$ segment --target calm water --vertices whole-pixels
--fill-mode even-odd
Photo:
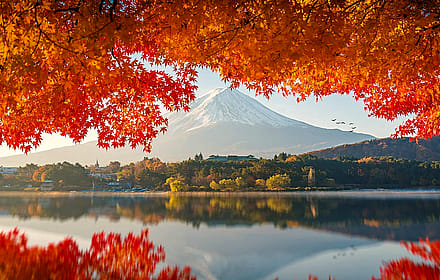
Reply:
[[[9,230],[17,226],[27,233],[32,244],[45,244],[71,236],[84,248],[88,247],[92,233],[100,231],[113,231],[125,234],[131,231],[137,233],[148,226],[153,241],[164,246],[167,256],[166,263],[182,266],[189,264],[199,279],[297,279],[306,279],[309,272],[326,280],[330,274],[338,279],[370,279],[372,275],[378,276],[381,261],[406,255],[406,251],[398,244],[402,240],[417,241],[421,236],[440,240],[440,193],[400,192],[395,193],[377,192],[345,192],[343,193],[228,195],[190,196],[185,195],[155,196],[138,195],[108,196],[74,194],[62,196],[38,195],[17,196],[0,194],[0,230]]]

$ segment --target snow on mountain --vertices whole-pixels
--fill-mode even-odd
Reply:
[[[182,160],[201,152],[205,156],[213,154],[240,154],[245,155],[252,154],[258,157],[271,157],[275,154],[282,152],[297,154],[342,144],[353,143],[374,138],[374,136],[335,129],[326,129],[313,126],[287,117],[273,111],[263,105],[254,98],[248,96],[235,89],[224,88],[222,89],[214,89],[199,97],[191,105],[191,110],[187,112],[175,112],[167,114],[169,127],[167,133],[158,137],[153,143],[153,150],[150,156],[157,156],[167,161]]]
[[[257,157],[271,158],[275,154],[282,152],[293,154],[298,154],[331,147],[343,144],[349,144],[374,138],[374,136],[335,129],[326,129],[313,126],[281,115],[267,108],[255,99],[236,90],[226,89],[214,89],[199,97],[191,105],[191,110],[187,112],[175,112],[167,114],[169,121],[168,131],[154,140],[152,153],[146,155],[139,149],[133,150],[128,147],[117,149],[104,150],[96,148],[96,141],[69,147],[60,148],[28,155],[13,156],[0,158],[0,165],[9,166],[23,166],[27,163],[32,163],[42,164],[67,161],[75,163],[92,164],[99,160],[101,164],[106,164],[110,161],[119,161],[124,164],[141,160],[144,156],[157,157],[168,162],[184,160],[201,152],[205,157],[214,154],[225,155],[230,154],[253,155]]]
[[[305,128],[311,126],[305,123],[288,118],[273,111],[263,105],[255,99],[248,96],[235,89],[225,88],[217,88],[209,91],[205,94],[199,97],[192,103],[190,112],[174,112],[167,115],[169,122],[169,131],[189,131],[211,126],[220,122],[232,122],[250,125],[264,125],[274,127],[300,127]]]

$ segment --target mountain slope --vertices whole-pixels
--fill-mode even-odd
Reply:
[[[440,161],[440,137],[437,136],[427,140],[419,140],[418,143],[409,140],[409,138],[395,139],[388,138],[371,140],[349,145],[344,145],[318,151],[311,152],[311,154],[321,158],[328,158],[345,157],[355,158],[372,157],[391,156],[395,158],[401,158],[422,161]]]
[[[169,121],[169,128],[167,132],[153,141],[153,152],[147,155],[143,154],[141,149],[133,150],[127,148],[105,151],[96,147],[96,142],[92,142],[23,156],[0,158],[0,165],[9,166],[23,165],[27,162],[33,162],[39,164],[63,161],[78,162],[82,164],[91,164],[97,161],[106,165],[109,161],[117,160],[124,164],[133,161],[141,160],[144,156],[156,156],[166,161],[180,161],[201,152],[205,157],[211,154],[252,154],[257,157],[271,157],[277,153],[284,152],[296,154],[329,147],[346,143],[352,143],[374,138],[373,136],[334,129],[325,129],[313,126],[281,115],[264,106],[255,99],[236,90],[226,89],[215,89],[198,98],[192,103],[190,112],[175,112],[167,114]]]
[[[286,152],[293,154],[329,147],[344,143],[352,143],[374,138],[373,136],[334,129],[325,129],[313,126],[303,122],[288,118],[273,111],[263,105],[255,99],[235,90],[225,88],[212,90],[195,100],[189,113],[180,112],[168,114],[169,122],[168,132],[153,142],[153,150],[151,154],[169,161],[185,159],[199,152],[206,156],[213,154],[252,154],[258,157],[272,157],[275,153]]]
[[[91,141],[86,143],[52,149],[45,151],[33,153],[26,155],[19,155],[4,157],[0,157],[0,166],[23,166],[27,163],[34,163],[40,165],[67,161],[73,163],[78,163],[85,165],[95,164],[97,159],[101,165],[106,165],[111,161],[118,161],[125,164],[142,160],[146,155],[143,153],[141,147],[134,150],[127,147],[116,149],[110,149],[108,150],[97,148],[97,141]]]

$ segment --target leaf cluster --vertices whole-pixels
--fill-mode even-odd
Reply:
[[[407,0],[379,1],[328,0],[302,1],[221,0],[217,1],[143,1],[121,0],[116,1],[94,0],[79,1],[13,0],[0,3],[0,142],[27,152],[41,143],[43,133],[58,133],[80,142],[92,128],[98,132],[98,145],[103,148],[142,145],[146,151],[150,151],[152,139],[166,130],[167,120],[161,110],[189,110],[189,104],[194,98],[196,67],[205,67],[218,72],[233,87],[242,85],[268,97],[277,91],[284,95],[295,95],[300,101],[312,96],[318,99],[331,94],[349,94],[363,103],[372,116],[393,120],[402,115],[412,117],[398,128],[396,135],[409,135],[423,138],[439,134],[440,118],[439,98],[440,94],[440,13],[438,1],[411,1]],[[170,66],[172,73],[159,69],[158,65]]]

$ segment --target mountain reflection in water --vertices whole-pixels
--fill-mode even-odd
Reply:
[[[208,227],[225,226],[248,226],[266,224],[281,229],[298,227],[321,230],[380,240],[400,240],[417,241],[421,237],[428,237],[432,239],[440,239],[440,199],[400,198],[378,198],[360,199],[363,197],[331,197],[303,195],[208,195],[204,196],[178,195],[150,196],[56,196],[35,195],[22,197],[8,196],[0,196],[0,214],[25,219],[36,217],[60,221],[85,217],[101,218],[106,217],[113,222],[123,218],[135,220],[147,226],[172,221],[183,222],[197,228],[202,224]]]

